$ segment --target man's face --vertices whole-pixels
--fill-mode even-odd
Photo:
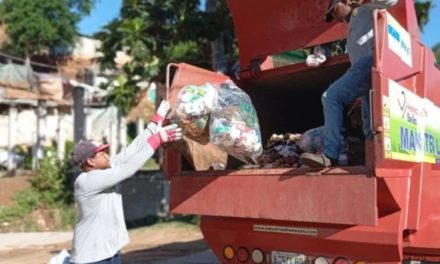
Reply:
[[[343,3],[340,2],[333,8],[332,13],[333,16],[337,21],[341,22],[345,22],[349,21],[351,10],[351,8],[347,5]]]
[[[87,161],[91,167],[92,167],[95,169],[106,169],[110,168],[110,161],[109,156],[105,151],[101,151],[97,153],[96,153],[94,157],[88,158]]]

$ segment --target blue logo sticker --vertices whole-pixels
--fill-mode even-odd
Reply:
[[[388,31],[389,35],[391,35],[395,40],[396,38],[396,41],[400,42],[400,35],[398,31],[393,27],[389,24],[388,25]]]

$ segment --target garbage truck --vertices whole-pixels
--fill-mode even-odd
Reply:
[[[365,163],[357,166],[332,167],[323,169],[305,168],[244,169],[228,163],[225,170],[212,170],[191,166],[180,151],[168,147],[164,152],[164,170],[170,182],[170,212],[176,214],[196,214],[201,216],[201,229],[207,243],[221,263],[266,263],[270,264],[335,263],[427,263],[440,261],[440,73],[432,51],[421,42],[413,0],[400,0],[398,4],[386,10],[375,10],[374,17],[375,50],[370,95],[371,129],[375,138],[365,141]],[[263,142],[267,141],[271,134],[306,130],[323,125],[321,94],[350,67],[347,54],[332,57],[319,67],[310,67],[300,62],[279,67],[273,60],[274,55],[290,50],[296,50],[347,38],[347,25],[339,23],[324,23],[323,18],[329,1],[279,0],[268,1],[226,0],[234,22],[238,42],[240,67],[237,80],[232,80],[250,96],[258,114]],[[228,76],[183,63],[168,65],[167,96],[173,106],[179,90],[187,84],[200,85],[230,80]],[[210,144],[190,148],[195,155],[210,161]]]

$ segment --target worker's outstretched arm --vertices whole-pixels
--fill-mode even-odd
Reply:
[[[145,162],[152,156],[157,148],[163,143],[169,142],[181,139],[182,137],[181,129],[177,125],[173,124],[165,127],[157,126],[157,132],[156,132],[146,139],[144,139],[145,143],[142,143],[146,146],[140,148],[140,150],[134,154],[125,162],[104,170],[95,170],[84,173],[79,177],[75,183],[76,195],[88,195],[103,191],[132,176],[136,171],[140,169]]]
[[[112,167],[120,165],[127,162],[129,160],[137,153],[143,150],[147,147],[147,141],[150,136],[157,132],[158,128],[163,122],[170,109],[170,104],[166,101],[162,101],[156,112],[153,116],[150,123],[148,124],[146,129],[135,138],[129,145],[125,147],[117,154],[111,158],[111,163]]]

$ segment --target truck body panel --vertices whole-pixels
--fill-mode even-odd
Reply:
[[[179,153],[168,148],[164,155],[164,169],[170,180],[170,209],[173,214],[201,214],[201,228],[206,240],[222,263],[238,263],[236,258],[229,260],[225,258],[224,249],[229,245],[237,255],[262,251],[265,263],[278,263],[278,257],[301,262],[304,255],[311,264],[318,256],[323,256],[330,262],[343,258],[351,263],[362,260],[372,263],[399,263],[405,259],[436,261],[440,260],[440,194],[435,187],[440,186],[440,129],[431,121],[440,116],[440,72],[435,66],[434,54],[421,43],[412,0],[400,0],[398,4],[388,10],[374,12],[375,60],[372,70],[371,111],[374,140],[365,142],[365,165],[324,169],[269,169],[239,170],[232,165],[223,171],[196,171],[189,168]],[[278,0],[256,4],[248,0],[227,0],[236,28],[240,51],[240,80],[233,80],[250,96],[257,111],[264,143],[273,133],[302,132],[323,124],[320,95],[349,68],[349,63],[346,55],[331,58],[319,68],[311,68],[302,63],[278,67],[270,60],[272,54],[288,50],[307,47],[340,39],[346,35],[346,27],[335,23],[325,24],[317,14],[324,14],[328,1],[308,1]],[[175,71],[173,81],[169,83],[168,98],[173,106],[179,90],[186,84],[201,85],[207,82],[223,82],[230,77],[185,64],[172,64]],[[397,123],[394,108],[400,104],[403,114]],[[255,263],[250,256],[240,263]]]
[[[182,213],[191,212],[202,215],[263,219],[267,219],[354,225],[376,225],[377,221],[376,194],[376,179],[365,175],[363,168],[352,167],[348,170],[339,169],[315,170],[311,169],[301,170],[279,169],[254,171],[250,170],[242,170],[235,172],[224,171],[220,172],[186,173],[182,173],[172,179],[171,184],[170,206],[173,213]]]

